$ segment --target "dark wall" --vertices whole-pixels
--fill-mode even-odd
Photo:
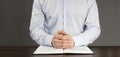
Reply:
[[[29,26],[31,15],[32,6],[33,0],[0,0],[0,46],[4,46],[9,45],[9,46],[24,45],[22,46],[26,45],[30,46],[31,45],[38,45],[30,38],[29,31]],[[112,46],[116,45],[114,46],[120,45],[120,29],[119,31],[120,27],[119,25],[120,23],[120,0],[97,0],[100,14],[100,20],[102,32],[101,35],[92,45],[97,46]]]
[[[0,0],[0,45],[33,45],[35,44],[32,40],[29,35],[29,31],[28,27],[29,29],[30,15],[31,17],[32,4],[33,0]]]
[[[120,46],[120,24],[119,26],[120,22],[120,0],[97,0],[100,14],[100,19],[102,32],[100,37],[98,37],[100,38],[96,40],[98,41],[95,41],[93,45],[106,46],[106,45],[109,46]]]

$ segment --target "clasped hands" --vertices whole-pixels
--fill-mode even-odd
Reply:
[[[61,49],[69,49],[74,47],[74,42],[71,36],[62,30],[61,30],[57,32],[54,37],[52,41],[52,44],[54,48]]]

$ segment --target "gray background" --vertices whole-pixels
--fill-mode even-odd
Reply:
[[[29,31],[29,27],[30,19],[31,15],[32,5],[33,0],[0,0],[0,46],[29,46],[38,45],[30,38]],[[98,5],[99,9],[100,16],[100,20],[102,32],[100,36],[91,46],[120,46],[120,24],[119,26],[120,22],[120,0],[97,0]]]

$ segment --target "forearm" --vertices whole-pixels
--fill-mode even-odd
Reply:
[[[77,35],[72,36],[75,43],[75,46],[86,46],[90,44],[97,39],[100,34],[101,31],[100,28],[96,28],[92,27],[94,28],[89,29],[84,32]]]
[[[52,46],[51,42],[53,38],[53,37],[54,36],[50,35],[42,30],[38,28],[37,28],[33,30],[30,30],[30,34],[33,40],[35,40],[39,45],[43,45]]]
[[[97,6],[96,1],[97,0],[89,0],[88,3],[88,9],[86,18],[84,24],[84,28],[83,26],[84,30],[83,32],[78,34],[78,35],[73,36],[74,42],[75,42],[75,46],[82,46],[91,44],[91,43],[97,39],[101,32],[99,21],[99,15]]]

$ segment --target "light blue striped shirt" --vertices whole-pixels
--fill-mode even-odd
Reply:
[[[71,35],[75,43],[75,46],[81,46],[90,44],[95,40],[97,39],[100,34],[101,30],[100,31],[99,17],[98,10],[96,2],[96,0],[34,0],[32,14],[30,26],[30,34],[33,40],[35,40],[39,45],[43,45],[52,46],[51,43],[52,40],[54,36],[59,30],[63,30],[67,33]]]

